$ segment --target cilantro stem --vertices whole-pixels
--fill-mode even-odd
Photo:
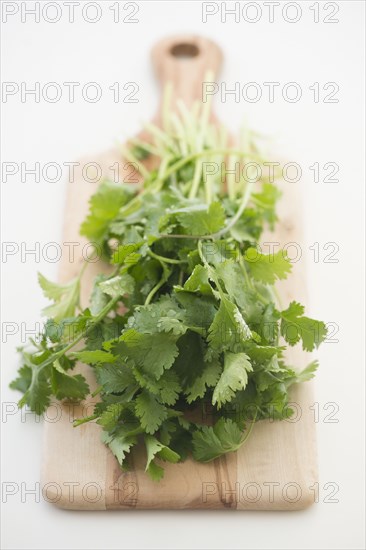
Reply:
[[[198,192],[199,186],[201,180],[202,170],[203,165],[202,162],[197,162],[195,168],[193,180],[191,189],[189,194],[189,198],[191,199],[195,198]]]
[[[205,149],[202,151],[196,152],[181,159],[171,166],[169,168],[165,173],[164,178],[165,179],[188,163],[192,161],[201,157],[207,156],[226,155],[246,156],[259,161],[259,162],[264,160],[259,155],[244,153],[243,151],[231,149]]]
[[[48,357],[45,361],[38,365],[34,365],[34,367],[32,370],[32,380],[30,385],[27,391],[19,402],[22,407],[26,402],[26,397],[33,389],[37,377],[42,370],[46,367],[50,365],[63,356],[75,346],[79,342],[88,335],[91,330],[112,310],[116,303],[120,300],[120,296],[119,296],[109,301],[106,305],[95,318],[93,324],[80,334],[64,348]]]
[[[204,182],[205,194],[206,202],[209,206],[212,200],[212,194],[213,188],[212,190],[212,185],[210,182],[211,177],[210,176],[206,174],[204,178],[203,177]]]
[[[133,165],[136,165],[138,170],[142,177],[147,177],[149,176],[149,172],[141,162],[134,156],[132,152],[125,147],[121,147],[121,152],[124,158]]]
[[[171,116],[170,118],[171,103],[173,92],[173,85],[172,81],[168,81],[165,86],[163,97],[162,108],[162,114],[163,128],[168,134],[171,128]]]
[[[156,293],[163,285],[166,281],[163,277],[151,290],[148,295],[144,303],[145,306],[149,305],[153,297]]]
[[[75,419],[73,422],[73,427],[77,427],[85,423],[89,422],[98,418],[99,416],[99,414],[95,414],[82,418]]]
[[[251,423],[250,422],[250,426],[245,435],[243,439],[242,444],[244,444],[248,439],[251,434],[252,431],[255,423],[256,421],[257,416],[258,412],[258,410],[256,407],[256,411],[253,419]]]
[[[203,264],[207,267],[209,267],[209,265],[206,259],[203,254],[202,245],[202,240],[200,239],[197,244],[197,247],[200,258]]]
[[[103,387],[104,386],[101,386],[97,387],[95,391],[91,394],[91,397],[95,397],[96,396],[102,391]]]
[[[167,168],[170,158],[171,157],[166,156],[164,157],[163,157],[161,162],[160,165],[158,173],[158,180],[162,180],[164,178],[164,174]]]
[[[157,179],[155,185],[146,188],[140,193],[135,196],[120,209],[119,214],[124,214],[136,206],[138,208],[141,204],[141,197],[150,192],[156,193],[160,191],[166,179],[175,173],[185,165],[192,161],[201,157],[223,155],[227,155],[246,156],[259,161],[263,161],[261,156],[253,154],[246,154],[242,151],[226,149],[205,149],[187,156],[178,161],[165,170],[161,177]],[[241,212],[230,227],[224,228],[217,234],[220,235],[226,233],[236,222],[239,218],[242,212]],[[196,239],[203,237],[201,236],[190,236],[174,235],[174,237]],[[206,187],[206,199],[209,203],[210,195],[210,191]],[[201,179],[197,177],[197,184],[194,182],[195,187],[199,185]],[[216,234],[208,235],[207,238],[214,238]],[[254,182],[250,182],[249,186],[251,191]],[[198,188],[194,190],[194,197],[199,189]],[[200,175],[202,172],[202,163],[199,171]],[[145,168],[146,176],[150,175]],[[191,198],[192,189],[189,193]],[[165,237],[169,235],[161,235]]]
[[[169,276],[169,272],[166,266],[162,261],[158,259],[159,263],[160,262],[163,269],[163,273],[162,277],[158,283],[152,288],[147,297],[144,303],[145,306],[150,304],[151,301],[154,296],[159,289],[164,285],[167,280]]]
[[[166,179],[185,165],[192,161],[201,157],[233,154],[239,156],[244,156],[244,151],[239,151],[227,149],[218,149],[206,150],[205,150],[188,155],[167,168],[161,178],[156,181],[155,185],[144,189],[142,192],[135,196],[120,209],[119,214],[124,214],[136,205],[139,207],[141,203],[141,197],[150,192],[156,193],[160,191]],[[250,157],[259,161],[264,160],[257,155],[249,154]],[[201,236],[189,236],[186,238],[201,238]]]
[[[160,156],[160,154],[159,150],[154,147],[150,144],[145,141],[140,140],[136,138],[133,138],[129,140],[132,145],[140,148],[145,150],[151,154],[153,155]]]
[[[237,156],[233,154],[229,156],[228,163],[228,172],[226,177],[228,193],[230,199],[234,199],[235,195],[235,174],[232,173],[235,169],[237,158]]]
[[[185,263],[187,263],[187,261],[185,260],[180,260],[164,257],[159,255],[155,253],[150,249],[148,252],[148,255],[156,259],[161,262],[165,262],[165,263],[177,265]]]
[[[244,276],[246,282],[248,286],[251,290],[254,290],[254,286],[252,282],[251,282],[245,266],[243,260],[242,256],[239,256],[239,264],[241,268],[241,270]]]
[[[80,311],[82,310],[80,302],[80,282],[83,275],[88,265],[89,265],[87,261],[85,260],[80,270],[78,277],[78,290],[79,294],[77,302],[77,307]]]
[[[178,285],[181,286],[183,285],[183,281],[184,273],[182,269],[180,269],[178,281]]]
[[[239,207],[236,213],[230,220],[228,224],[222,229],[214,234],[209,236],[214,239],[219,238],[230,230],[237,222],[240,218],[244,211],[247,205],[251,195],[254,185],[254,181],[250,181],[247,185],[245,189],[243,197]]]

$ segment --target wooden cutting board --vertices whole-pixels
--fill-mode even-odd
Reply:
[[[199,464],[190,459],[180,464],[164,463],[165,473],[164,479],[158,483],[151,481],[144,471],[144,454],[138,451],[133,454],[133,469],[127,473],[122,472],[114,456],[100,441],[100,426],[91,422],[74,429],[71,421],[75,418],[92,413],[92,399],[79,405],[57,403],[51,406],[46,416],[42,473],[43,498],[63,508],[79,510],[133,509],[196,509],[200,508],[250,510],[298,510],[309,506],[314,500],[314,484],[317,480],[315,425],[311,409],[312,397],[311,382],[294,387],[291,397],[296,409],[295,420],[257,422],[249,439],[239,451],[206,464]],[[196,99],[201,99],[202,81],[208,68],[216,75],[221,62],[221,53],[216,45],[202,37],[182,36],[163,40],[153,50],[153,62],[162,83],[172,82],[174,87],[173,110],[175,99],[182,98],[188,106]],[[97,187],[84,180],[81,171],[86,162],[98,162],[107,176],[116,160],[124,167],[119,150],[111,150],[97,158],[80,160],[80,169],[73,183],[68,184],[63,243],[76,243],[74,259],[69,257],[70,244],[65,246],[60,271],[60,281],[66,281],[78,274],[82,261],[82,250],[86,242],[79,234],[79,227],[88,210],[88,199]],[[300,221],[301,217],[300,198],[294,184],[285,187],[279,210],[280,224],[267,240],[284,244],[291,242],[301,243]],[[293,274],[278,288],[285,305],[294,298],[305,301],[304,265],[301,261],[293,264]],[[82,303],[86,305],[94,275],[109,268],[99,262],[89,265],[83,278]],[[291,349],[288,357],[290,364],[301,368],[310,360],[296,347]],[[93,391],[96,386],[91,368],[79,364],[78,369],[86,376]],[[160,113],[153,119],[159,124]]]

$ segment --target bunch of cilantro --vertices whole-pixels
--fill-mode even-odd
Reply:
[[[43,311],[48,319],[38,340],[21,349],[22,363],[18,378],[10,385],[24,394],[19,402],[41,415],[52,399],[83,400],[90,392],[84,376],[72,372],[77,360],[92,366],[98,385],[94,415],[76,420],[75,425],[95,419],[102,428],[102,439],[115,455],[122,468],[128,468],[131,450],[137,445],[146,447],[146,470],[155,481],[165,474],[160,461],[179,462],[192,453],[195,460],[205,462],[238,449],[248,436],[254,423],[268,417],[282,419],[293,414],[288,406],[290,385],[310,379],[318,365],[315,361],[300,373],[286,363],[284,356],[286,346],[300,343],[309,353],[325,339],[326,331],[324,323],[305,317],[303,306],[294,301],[284,309],[277,305],[273,285],[290,274],[292,266],[283,250],[267,255],[258,252],[258,243],[266,224],[273,228],[276,218],[276,202],[281,194],[275,185],[263,179],[258,182],[233,174],[232,166],[249,161],[264,162],[249,131],[242,135],[240,150],[230,149],[224,130],[208,124],[208,107],[190,112],[180,104],[180,114],[166,116],[163,130],[149,124],[150,139],[147,143],[135,140],[124,154],[139,170],[143,177],[143,186],[104,181],[90,201],[90,211],[80,230],[113,267],[111,276],[101,274],[95,279],[88,308],[80,309],[79,297],[85,265],[79,276],[65,285],[52,283],[40,275],[39,281],[44,293],[53,303]],[[146,157],[155,158],[157,169],[147,170],[143,162]],[[78,342],[83,342],[83,350],[74,351]]]

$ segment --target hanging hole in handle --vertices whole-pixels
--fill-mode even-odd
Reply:
[[[175,45],[170,49],[170,51],[171,55],[179,59],[187,59],[196,57],[199,53],[199,49],[195,44],[189,43],[180,43]]]

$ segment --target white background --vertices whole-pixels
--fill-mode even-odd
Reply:
[[[260,2],[262,17],[257,23],[235,22],[232,15],[223,24],[218,13],[203,24],[201,2],[139,2],[138,24],[114,23],[109,1],[100,3],[104,14],[96,25],[85,22],[76,8],[75,23],[68,23],[66,7],[60,23],[34,22],[32,15],[22,24],[19,12],[2,25],[3,81],[34,83],[77,81],[83,83],[97,80],[103,88],[103,99],[93,105],[79,98],[73,105],[62,99],[58,103],[36,102],[30,97],[23,104],[18,93],[3,104],[3,162],[67,162],[98,152],[138,131],[142,122],[154,116],[159,91],[149,62],[149,50],[159,38],[178,32],[194,32],[214,39],[222,47],[225,57],[222,77],[229,89],[235,83],[280,81],[275,103],[270,103],[263,87],[263,98],[256,103],[216,99],[215,109],[230,130],[236,131],[243,116],[255,129],[272,137],[282,155],[303,165],[303,194],[310,315],[339,324],[338,343],[327,343],[316,353],[322,364],[316,379],[316,400],[319,404],[318,440],[320,475],[320,503],[304,511],[289,513],[243,513],[200,511],[173,511],[97,513],[65,512],[29,495],[22,503],[20,484],[32,487],[39,480],[42,426],[29,415],[23,423],[19,413],[2,418],[2,481],[19,483],[19,491],[2,505],[2,542],[5,549],[230,548],[363,549],[363,347],[364,337],[363,314],[363,132],[363,40],[364,2],[339,2],[338,24],[322,22],[328,11],[320,4],[320,23],[314,23],[314,12],[309,9],[313,2],[300,2],[303,15],[298,23],[285,22],[279,9],[272,24],[268,21],[268,9]],[[2,240],[31,245],[61,240],[65,182],[36,184],[32,178],[23,183],[15,176],[2,185]],[[45,304],[36,280],[36,271],[55,279],[57,264],[16,254],[3,263],[2,322],[31,323],[41,320],[40,311]],[[18,332],[3,345],[2,370],[3,402],[15,402],[18,396],[7,388],[17,366],[15,347],[22,342]],[[108,86],[116,82],[137,82],[139,104],[114,103]],[[313,183],[309,165],[336,162],[340,167],[338,183]],[[331,103],[315,102],[310,87],[314,82],[339,84],[338,103]],[[294,80],[300,84],[304,95],[298,103],[285,102],[280,95],[283,84]],[[323,245],[333,241],[339,246],[338,263],[325,263]],[[338,484],[337,503],[324,502],[330,491],[323,488],[327,481]],[[326,403],[337,403],[336,423],[326,422]],[[316,264],[310,245],[320,243],[320,261]]]

